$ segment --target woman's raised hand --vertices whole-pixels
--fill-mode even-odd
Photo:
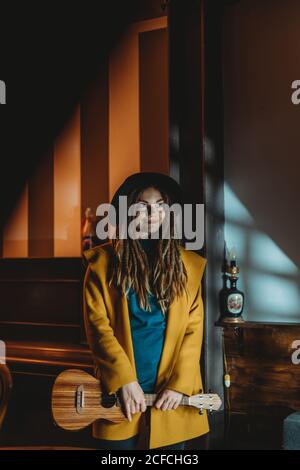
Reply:
[[[135,381],[125,385],[120,388],[120,398],[125,410],[125,415],[130,422],[132,419],[131,415],[138,412],[145,412],[147,407],[146,406],[145,398],[144,393],[140,385],[137,381]]]

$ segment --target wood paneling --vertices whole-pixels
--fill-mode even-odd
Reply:
[[[163,1],[151,0],[144,0],[141,2],[139,1],[135,3],[134,10],[132,13],[131,20],[135,22],[153,18],[151,19],[168,15],[167,14],[167,7],[163,9],[162,7]]]
[[[180,184],[183,190],[185,203],[201,203],[204,199],[204,161],[203,157],[204,151],[203,89],[204,83],[204,71],[203,67],[204,53],[203,0],[193,0],[187,9],[186,2],[170,2],[169,11],[169,46],[170,67],[169,71],[170,77],[170,166],[171,174]]]
[[[74,114],[58,138],[56,139],[54,147],[54,256],[80,256],[81,250],[81,216],[80,165],[80,108],[78,106]]]
[[[12,372],[16,372],[26,374],[39,374],[50,375],[54,377],[60,372],[66,368],[81,368],[93,372],[93,363],[91,351],[88,346],[63,342],[56,342],[26,341],[6,341],[7,364]]]
[[[81,221],[87,207],[91,207],[94,212],[100,203],[109,202],[116,189],[129,174],[141,171],[159,171],[165,173],[169,173],[168,156],[168,47],[167,18],[163,12],[159,17],[131,23],[102,63],[93,81],[89,82],[80,104],[74,110],[73,114],[31,175],[29,182],[29,195],[25,190],[16,209],[13,213],[4,233],[3,257],[50,257],[81,256]]]
[[[167,104],[166,48],[167,16],[131,24],[115,48],[109,61],[103,62],[97,78],[83,97],[73,116],[56,139],[40,166],[36,168],[29,182],[29,195],[26,189],[4,235],[3,251],[4,257],[0,263],[0,291],[3,301],[0,308],[0,321],[1,337],[6,343],[7,363],[13,374],[13,393],[1,437],[1,445],[74,445],[96,447],[97,441],[92,439],[90,428],[75,434],[65,432],[55,426],[51,417],[51,388],[58,373],[67,368],[78,368],[93,372],[92,352],[84,341],[82,323],[82,284],[84,269],[81,263],[80,222],[84,210],[88,205],[95,210],[99,203],[108,201],[116,188],[126,176],[141,169],[140,146],[140,119],[146,119],[142,131],[143,169],[147,167],[146,159],[151,158],[156,148],[150,138],[154,132],[159,150],[154,154],[158,164],[162,164],[167,172],[166,134]],[[157,94],[152,104],[146,96],[154,87]],[[139,35],[148,31],[149,36],[143,38],[139,56]],[[157,122],[148,119],[149,105],[155,105],[150,114]],[[140,102],[140,83],[143,97]],[[138,18],[145,18],[140,10]],[[154,34],[152,46],[150,34]]]
[[[300,399],[298,391],[300,386],[300,366],[292,363],[292,355],[294,351],[292,344],[294,340],[300,338],[300,326],[293,325],[273,324],[260,325],[253,323],[247,327],[236,330],[227,327],[224,332],[228,366],[232,385],[229,391],[232,411],[275,413],[283,409],[290,410],[300,410]]]
[[[5,340],[62,341],[80,343],[82,335],[81,327],[82,323],[82,281],[84,270],[81,258],[56,258],[42,259],[37,258],[27,259],[2,259],[0,263],[0,290],[2,297],[2,301],[0,309],[0,317],[1,339]]]
[[[166,28],[144,32],[139,33],[139,87],[140,119],[140,149],[141,171],[155,171],[169,174],[169,127],[168,104],[168,33]]]
[[[300,365],[293,364],[292,355],[295,350],[292,346],[294,340],[300,338],[300,325],[290,324],[246,322],[239,326],[223,326],[224,340],[228,372],[230,376],[231,386],[225,390],[226,404],[231,406],[227,410],[230,414],[232,424],[227,430],[229,437],[228,445],[236,445],[233,441],[237,439],[237,423],[248,422],[251,429],[248,436],[249,440],[248,445],[262,447],[264,442],[267,449],[269,445],[280,446],[283,420],[289,413],[300,409],[300,399],[299,395],[300,381]],[[240,440],[239,446],[245,442],[245,437]]]
[[[3,256],[12,258],[19,257],[28,257],[28,184],[26,184],[10,217],[6,224],[3,234]]]
[[[25,258],[9,259],[0,259],[0,280],[16,280],[20,279],[24,280],[37,279],[60,279],[79,280],[82,272],[83,261],[81,257],[62,257],[58,258],[39,258],[29,259]]]
[[[139,172],[141,167],[140,160],[140,126],[139,103],[139,35],[141,32],[150,31],[157,29],[166,28],[167,24],[166,16],[156,19],[148,20],[131,24],[126,31],[111,55],[109,66],[109,194],[111,199],[118,186],[122,183],[124,179],[132,173]]]
[[[71,323],[79,322],[80,308],[80,285],[79,281],[71,280],[50,280],[44,279],[35,280],[22,280],[6,281],[2,280],[0,286],[0,295],[2,299],[1,306],[1,310],[5,312],[6,318],[10,321],[19,321],[49,323]]]
[[[89,428],[74,435],[62,431],[54,425],[51,414],[51,390],[55,377],[65,369],[76,368],[93,373],[93,364],[92,355],[88,345],[83,343],[82,306],[82,282],[85,269],[80,258],[62,257],[60,258],[4,259],[0,260],[0,290],[3,300],[0,309],[0,322],[1,338],[6,343],[6,362],[13,375],[13,390],[1,435],[1,445],[59,445],[63,443],[84,446],[96,447]]]
[[[28,257],[43,257],[48,258],[53,256],[54,246],[53,234],[54,222],[53,206],[54,200],[53,159],[53,146],[51,146],[41,159],[30,178],[28,192]]]
[[[123,37],[111,55],[109,66],[109,194],[110,200],[118,186],[122,183],[123,179],[131,173],[134,173],[140,170],[139,151],[139,126],[138,103],[138,59],[137,34],[135,30],[130,28]]]
[[[109,106],[108,99],[108,61],[104,60],[95,80],[90,85],[81,102],[81,198],[82,212],[81,216],[83,217],[87,207],[91,207],[94,213],[94,215],[99,204],[108,202],[109,194],[108,167],[108,110]]]

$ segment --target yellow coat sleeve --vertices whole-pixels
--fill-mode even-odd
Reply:
[[[88,266],[85,277],[83,290],[84,306],[84,313],[85,319],[88,323],[87,334],[87,338],[95,360],[96,366],[100,373],[100,380],[109,394],[115,393],[120,387],[126,384],[137,380],[134,370],[126,353],[118,341],[110,324],[106,309],[99,278],[90,266]]]
[[[174,390],[189,396],[191,396],[193,392],[196,374],[200,372],[200,359],[202,346],[203,336],[204,310],[202,296],[201,280],[207,260],[205,258],[200,276],[200,284],[190,309],[189,314],[189,319],[177,359],[169,380],[165,388]]]

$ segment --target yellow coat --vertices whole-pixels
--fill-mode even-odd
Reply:
[[[116,287],[109,287],[107,277],[109,261],[112,255],[112,245],[110,241],[84,251],[83,258],[87,266],[83,288],[83,303],[86,332],[96,366],[95,373],[109,393],[114,393],[122,386],[133,381],[137,381],[127,299]],[[181,256],[188,274],[188,300],[185,294],[174,300],[169,307],[164,345],[158,371],[155,394],[164,388],[169,388],[190,396],[199,393],[203,389],[199,362],[202,344],[204,311],[201,290],[201,281],[207,260],[194,252],[181,248]],[[206,411],[201,416],[198,409],[192,406],[179,406],[174,410],[161,410],[151,406],[150,437],[149,448],[154,448],[164,446],[191,439],[209,432],[209,426]],[[116,440],[127,439],[139,433],[142,411],[132,415],[132,421],[125,420],[120,423],[113,423],[103,420],[97,420],[93,425],[93,437],[98,438]]]

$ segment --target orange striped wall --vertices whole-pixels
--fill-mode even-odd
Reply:
[[[167,27],[167,17],[161,17],[159,18],[133,23],[128,29],[124,35],[118,46],[114,51],[111,56],[109,67],[109,191],[110,199],[125,177],[132,173],[140,171],[140,141],[139,124],[140,120],[139,111],[139,33],[143,32]]]
[[[108,64],[108,111],[107,115],[108,123],[107,129],[108,137],[107,154],[99,155],[98,162],[95,158],[95,151],[90,163],[88,151],[84,152],[85,175],[88,165],[96,165],[95,171],[101,176],[101,165],[107,158],[107,169],[103,173],[103,177],[108,181],[101,185],[107,187],[107,201],[102,200],[104,192],[99,189],[99,202],[109,202],[116,189],[129,174],[141,171],[140,140],[139,51],[139,34],[148,31],[167,28],[167,17],[162,17],[131,24],[117,46],[112,52]],[[53,233],[49,234],[49,238],[53,237],[53,257],[67,256],[74,257],[81,255],[81,217],[86,207],[81,207],[82,191],[82,185],[88,185],[89,181],[82,181],[81,113],[86,112],[87,107],[78,105],[72,117],[55,141],[53,147],[53,190],[48,192],[54,198],[50,209],[53,210],[53,224],[48,225]],[[26,185],[21,197],[3,232],[3,257],[28,257],[28,222],[30,207],[28,207],[28,186]],[[158,161],[155,170],[166,172],[167,164],[167,154],[162,162]],[[93,125],[94,136],[99,124],[99,134],[103,136],[103,122]],[[89,191],[85,191],[84,203],[89,205],[88,195]],[[39,248],[33,252],[37,257]],[[85,126],[85,133],[89,130]],[[96,197],[93,193],[93,202]],[[37,227],[35,222],[35,235]],[[107,146],[103,146],[104,152]]]
[[[9,219],[3,232],[3,257],[8,258],[28,257],[28,185],[26,184],[18,201]]]
[[[81,235],[80,231],[81,225],[80,220],[81,216],[80,181],[80,160],[81,156],[80,149],[80,108],[78,107],[72,118],[56,141],[54,147],[54,256],[79,256],[81,251]]]

